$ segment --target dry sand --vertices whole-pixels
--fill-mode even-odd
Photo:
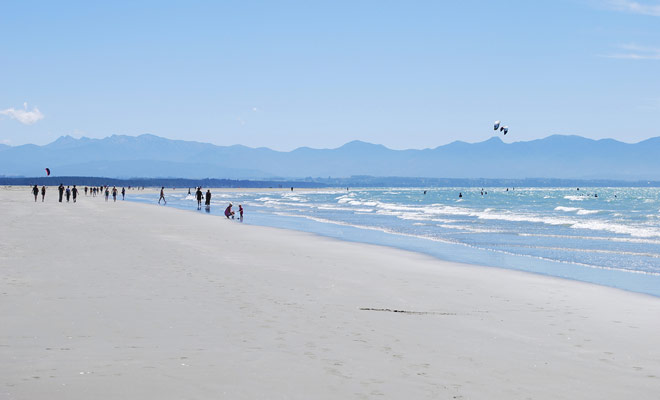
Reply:
[[[424,255],[388,248],[340,241],[299,232],[252,226],[205,214],[127,202],[114,203],[83,196],[77,204],[57,203],[54,187],[49,190],[46,203],[33,203],[28,188],[0,189],[0,399],[354,399],[660,399],[660,299],[599,286],[525,273],[439,261]],[[362,309],[404,310],[408,313]]]

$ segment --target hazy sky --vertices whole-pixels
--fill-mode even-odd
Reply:
[[[634,142],[660,135],[660,0],[361,1],[303,1],[159,2],[88,2],[22,1],[3,2],[0,22],[0,143],[15,145],[27,143],[45,144],[65,134],[99,138],[114,134],[138,135],[146,132],[170,138],[288,150],[301,146],[330,148],[357,139],[401,149],[434,147],[457,140],[476,142],[493,137],[492,122],[499,118],[511,128],[504,141],[529,140],[555,134],[569,134]]]

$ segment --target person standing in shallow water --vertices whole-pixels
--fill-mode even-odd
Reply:
[[[202,190],[201,192],[201,187],[198,187],[196,191],[196,197],[198,205],[198,210],[201,209],[201,203],[203,195]]]
[[[33,189],[32,187],[32,191],[34,196],[34,201],[37,202],[38,194],[39,194],[39,190],[37,185],[34,185]]]
[[[211,194],[210,190],[211,189],[207,190],[205,198],[205,204],[207,208],[210,207],[211,198]]]
[[[42,186],[41,191],[42,198],[42,202],[44,202],[46,191],[46,187],[44,186],[46,185]]]
[[[164,192],[164,187],[162,187],[160,193],[160,198],[159,196],[158,204],[160,204],[160,201],[163,200],[165,205],[167,203],[165,199]]]
[[[239,204],[239,217],[241,223],[243,220],[243,209],[242,205]]]
[[[123,186],[121,192],[122,196],[122,200],[126,199],[125,198],[125,192],[126,192],[124,187]]]

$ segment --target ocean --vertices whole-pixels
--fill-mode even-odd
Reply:
[[[351,241],[390,246],[423,253],[445,260],[532,272],[609,286],[631,291],[660,296],[660,188],[482,188],[393,188],[296,190],[220,191],[213,193],[211,208],[197,211],[196,200],[183,189],[167,191],[168,206],[224,217],[224,209],[231,201],[236,212],[240,203],[245,209],[244,223],[299,230]],[[157,204],[158,195],[129,191],[126,199]]]

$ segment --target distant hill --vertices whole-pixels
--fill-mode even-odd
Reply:
[[[116,135],[101,139],[62,137],[47,145],[0,146],[0,176],[42,176],[46,166],[57,176],[98,176],[114,178],[144,177],[149,178],[171,177],[195,179],[210,178],[274,180],[279,178],[294,179],[309,177],[336,178],[360,175],[379,177],[399,177],[515,179],[538,178],[571,179],[660,180],[660,136],[633,145],[610,139],[592,140],[577,136],[551,136],[543,139],[506,144],[497,137],[478,143],[455,142],[432,149],[414,150],[393,150],[380,145],[354,141],[335,149],[315,149],[304,147],[288,152],[275,151],[267,148],[251,148],[243,146],[219,146],[191,141],[171,140],[146,134],[135,137]]]

